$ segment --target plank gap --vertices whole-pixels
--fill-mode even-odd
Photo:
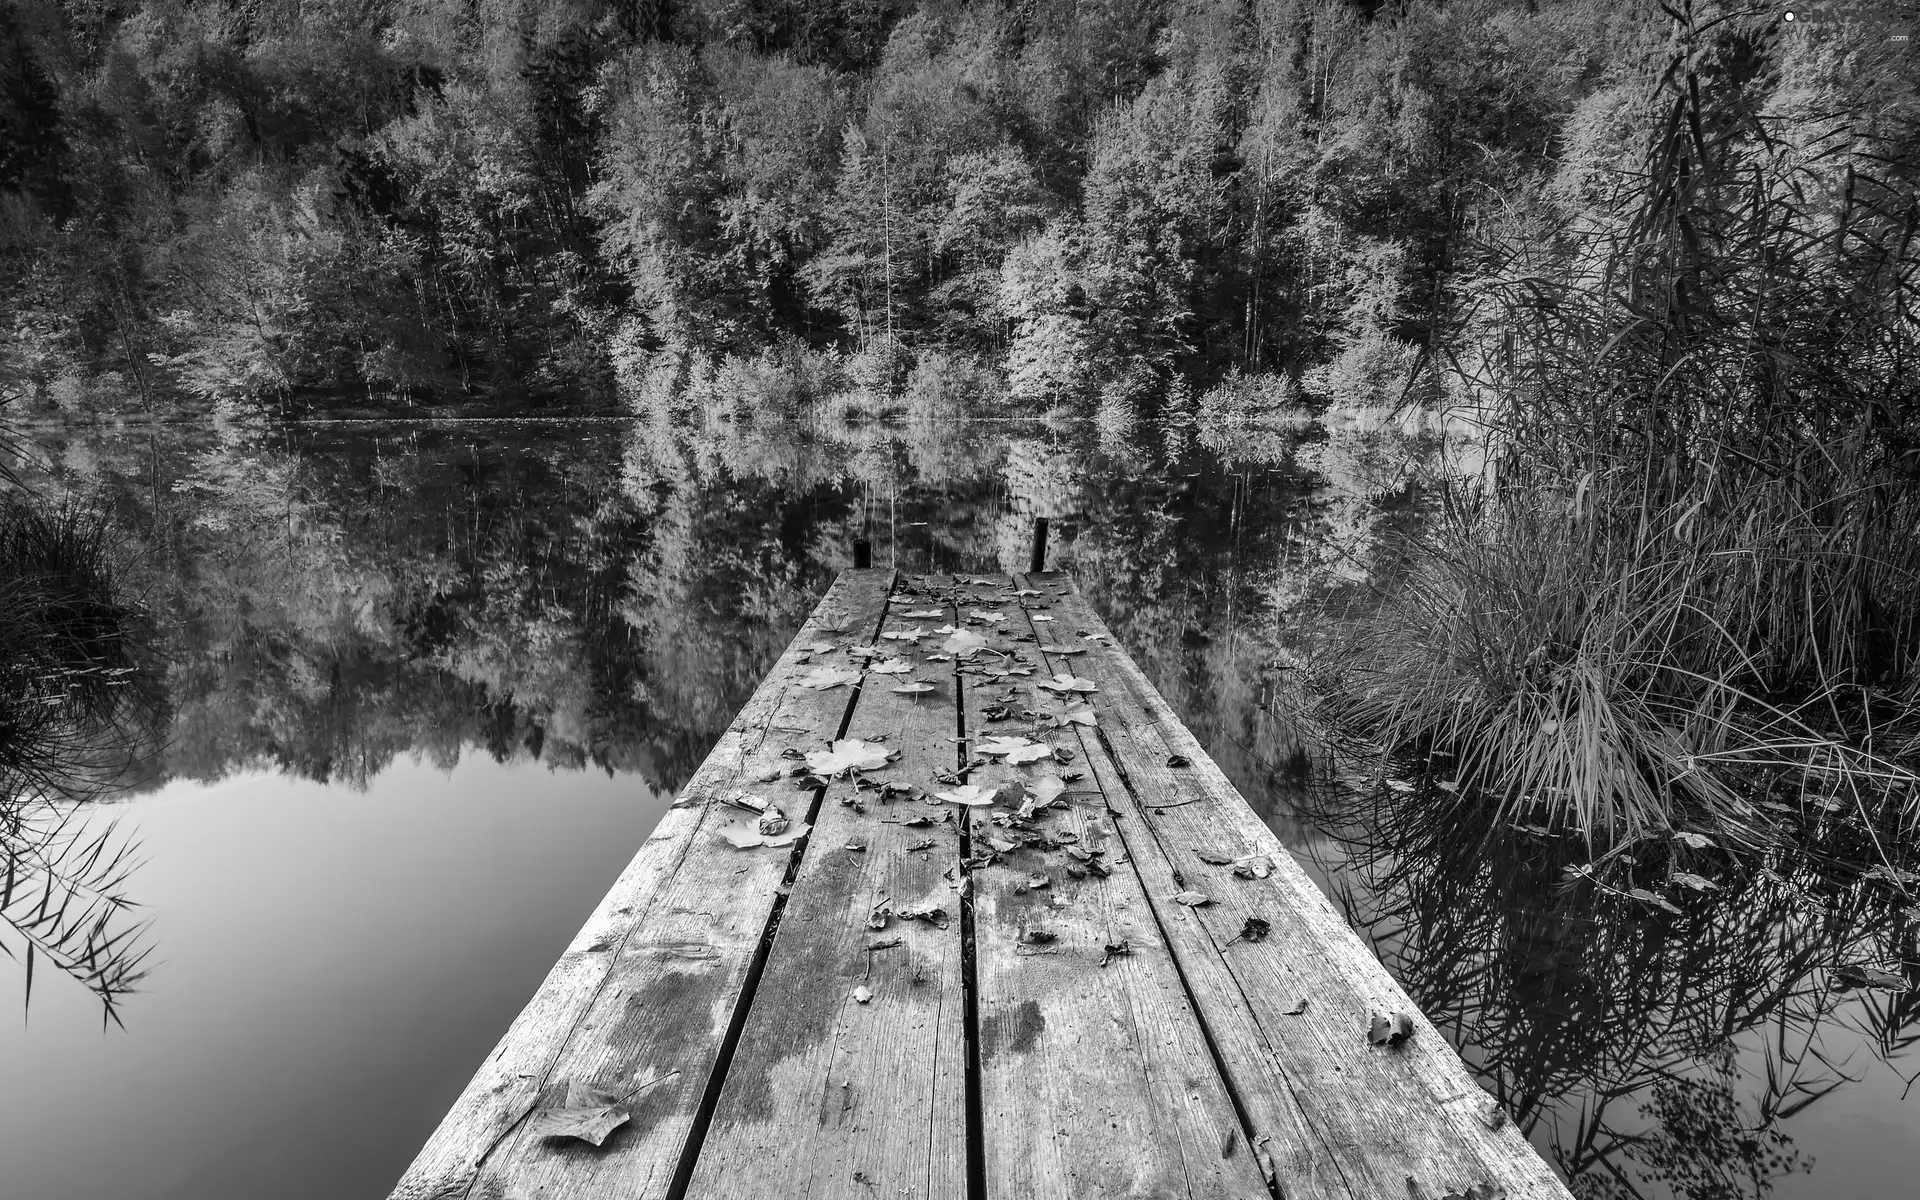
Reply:
[[[793,848],[747,971],[740,994],[707,1081],[664,1200],[685,1200],[688,1192],[767,963],[802,862],[816,835],[810,831]],[[845,737],[864,691],[866,675],[852,687],[839,722],[829,742]],[[896,575],[890,582],[866,645],[875,645],[879,640],[898,580]],[[806,824],[816,827],[829,785],[814,788],[806,810]]]

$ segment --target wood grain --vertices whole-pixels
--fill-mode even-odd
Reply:
[[[951,807],[905,796],[891,799],[837,780],[828,793],[781,922],[688,1193],[700,1197],[917,1197],[958,1200],[966,1195],[966,1064],[957,826]],[[925,668],[915,675],[934,684],[934,692],[908,697],[891,691],[906,677],[869,674],[847,732],[849,739],[882,739],[901,756],[870,778],[932,789],[935,771],[954,764],[956,709],[951,672],[903,643],[888,644]],[[945,910],[940,923],[891,917],[880,931],[867,928],[875,908],[898,910],[927,905]],[[933,608],[924,595],[904,591],[894,596],[894,611]],[[940,626],[944,621],[889,618],[885,628]],[[916,818],[941,819],[931,826],[905,823]]]
[[[1468,1069],[1169,709],[1079,593],[1053,574],[1025,578],[1049,593],[1057,638],[1091,647],[1070,659],[1074,673],[1097,681],[1109,703],[1102,715],[1101,773],[1118,773],[1130,798],[1121,821],[1128,847],[1237,1095],[1255,1127],[1256,1147],[1271,1159],[1282,1196],[1436,1197],[1477,1184],[1501,1186],[1512,1199],[1566,1200],[1567,1189],[1511,1122],[1501,1120]],[[1366,1036],[1374,1012],[1404,1012],[1416,1031],[1401,1047],[1373,1047]],[[1239,880],[1228,867],[1203,864],[1195,849],[1231,856],[1265,855],[1275,869],[1266,880]],[[1272,933],[1261,943],[1234,940],[1249,916],[1269,921]],[[1188,887],[1209,894],[1213,903],[1191,910],[1168,899]]]
[[[838,729],[854,697],[848,688],[808,691],[794,683],[809,666],[806,645],[822,640],[872,641],[891,581],[890,570],[843,572],[454,1105],[393,1191],[394,1200],[455,1200],[466,1197],[576,1196],[607,1200],[637,1200],[665,1195],[788,865],[801,848],[736,850],[713,831],[740,814],[722,801],[741,790],[766,791],[758,776],[792,765],[778,757],[792,729]],[[536,1108],[562,1103],[569,1078],[580,1078],[621,1093],[645,1080],[678,1071],[633,1095],[632,1118],[600,1147],[526,1136],[525,1117]]]
[[[973,885],[986,1195],[997,1198],[1069,1196],[1240,1200],[1268,1193],[1144,891],[1112,826],[1098,778],[1072,780],[1060,803],[1033,816],[1027,831],[1008,824],[1009,806],[973,810],[975,863],[997,837],[1001,843],[1036,841],[974,868]],[[1079,750],[1073,724],[1059,730],[1030,719],[986,720],[990,706],[1038,712],[1053,703],[1034,684],[1048,672],[990,680],[976,670],[962,681],[966,728],[971,738],[1015,734]],[[989,643],[1018,658],[981,657],[983,666],[1039,663],[1029,616],[1015,596],[989,596],[961,607],[1005,613]],[[1010,767],[999,761],[973,769],[972,780],[993,783],[1087,770],[1078,752],[1072,764]],[[1097,854],[1106,876],[1080,863],[1066,847]],[[1088,698],[1098,712],[1110,702],[1097,694]],[[1125,954],[1109,955],[1107,946],[1125,946]]]

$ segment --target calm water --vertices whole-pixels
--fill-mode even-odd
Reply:
[[[1147,673],[1583,1195],[1712,1198],[1907,1195],[1906,1161],[1920,1146],[1911,997],[1836,987],[1829,965],[1916,957],[1903,900],[1847,864],[1843,829],[1670,917],[1561,892],[1562,850],[1480,831],[1420,829],[1328,799],[1325,767],[1285,716],[1298,654],[1327,628],[1326,604],[1366,588],[1379,536],[1418,511],[1395,469],[1403,439],[1356,425],[1242,436],[1208,448],[1179,432],[997,422],[896,427],[718,425],[692,431],[599,422],[44,433],[39,444],[58,484],[111,501],[133,582],[154,614],[153,702],[128,731],[122,792],[80,820],[121,823],[144,857],[126,886],[151,920],[152,973],[111,1026],[84,988],[43,968],[27,1006],[19,966],[0,960],[0,1167],[3,1200],[378,1200],[393,1181],[862,536],[881,566],[975,572],[1022,567],[1033,517],[1051,518],[1055,565],[1071,570]]]

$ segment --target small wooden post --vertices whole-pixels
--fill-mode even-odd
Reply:
[[[870,541],[864,538],[854,540],[854,568],[859,569],[866,569],[871,567],[872,550]]]
[[[1047,544],[1048,518],[1036,518],[1029,571],[1034,574],[1044,572]]]

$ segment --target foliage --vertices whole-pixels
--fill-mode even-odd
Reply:
[[[667,348],[745,360],[794,339],[815,349],[862,350],[876,337],[975,360],[1031,405],[1108,406],[1114,429],[1160,404],[1178,376],[1199,392],[1228,370],[1281,373],[1335,399],[1399,384],[1420,355],[1436,352],[1482,195],[1538,185],[1553,172],[1572,116],[1648,63],[1658,21],[1580,0],[1420,0],[1393,6],[1287,0],[1040,0],[1036,4],[801,0],[674,4],[355,5],[154,0],[102,9],[28,0],[1,23],[0,323],[14,335],[0,353],[0,390],[77,416],[101,412],[123,378],[143,406],[407,404],[484,396],[498,407],[605,403],[636,361]]]
[[[1920,95],[1886,56],[1833,57],[1847,30],[1792,42],[1770,17],[1680,8],[1671,60],[1643,103],[1619,92],[1591,102],[1558,179],[1492,229],[1459,320],[1465,404],[1484,429],[1493,469],[1455,496],[1450,519],[1410,551],[1408,586],[1382,603],[1353,646],[1352,669],[1329,671],[1330,713],[1390,768],[1444,774],[1503,813],[1540,811],[1588,835],[1636,838],[1688,819],[1738,827],[1773,768],[1872,810],[1920,811],[1912,790],[1913,700],[1919,692],[1920,476],[1920,391],[1914,383],[1919,256],[1912,242]]]
[[[10,490],[0,494],[0,951],[24,965],[30,1004],[36,963],[44,963],[88,986],[114,1020],[120,999],[139,982],[147,951],[124,886],[133,848],[108,825],[82,820],[75,804],[98,797],[140,756],[152,753],[145,717],[151,701],[144,675],[141,622],[114,582],[104,516],[83,506],[49,509]]]

